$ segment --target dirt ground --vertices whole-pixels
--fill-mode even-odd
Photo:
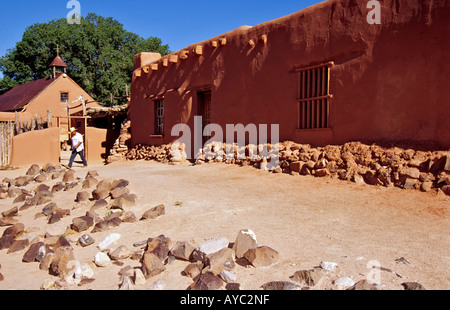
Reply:
[[[356,282],[374,273],[370,265],[376,263],[383,268],[377,270],[381,281],[380,290],[402,290],[401,282],[420,282],[427,290],[450,289],[450,197],[417,191],[361,185],[328,178],[267,173],[254,168],[222,164],[188,165],[167,165],[154,162],[139,161],[115,163],[107,166],[99,164],[84,168],[75,166],[76,176],[84,178],[88,170],[97,170],[99,178],[128,179],[131,192],[137,194],[137,205],[131,209],[138,218],[147,210],[162,203],[166,209],[165,214],[155,219],[122,224],[112,230],[90,234],[97,242],[85,248],[76,245],[76,240],[85,232],[67,236],[73,243],[75,258],[82,263],[92,262],[98,250],[97,246],[105,237],[114,232],[122,234],[117,244],[136,250],[133,243],[163,234],[174,241],[188,240],[196,245],[212,238],[224,237],[233,243],[240,229],[252,229],[256,235],[258,244],[268,246],[279,252],[280,257],[273,266],[255,268],[238,265],[232,270],[243,290],[259,290],[264,283],[271,281],[292,281],[288,278],[298,270],[311,269],[324,261],[335,262],[338,266],[334,271],[328,272],[313,289],[337,289],[331,282],[342,276],[349,276]],[[38,262],[23,264],[22,259],[25,250],[10,254],[4,249],[0,253],[0,272],[5,277],[0,283],[0,289],[17,289],[38,290],[46,279],[57,279],[46,271],[40,270]],[[89,207],[79,207],[74,200],[81,187],[54,194],[53,200],[61,208],[71,208],[71,215],[52,225],[47,225],[45,217],[34,218],[43,206],[39,206],[18,212],[17,220],[25,225],[26,229],[42,235],[48,230],[56,231],[58,227],[64,231],[73,217],[84,215]],[[81,286],[69,287],[74,290],[117,290],[121,281],[118,273],[124,266],[139,267],[141,263],[127,258],[122,266],[93,267],[95,281]],[[137,285],[135,289],[147,289],[160,279],[167,290],[184,290],[192,283],[192,279],[181,274],[188,263],[176,259],[160,274],[147,280],[144,285]],[[0,179],[17,177],[26,173],[25,169],[0,172]],[[14,205],[10,199],[0,200],[0,213],[9,209]],[[51,186],[59,180],[53,180],[44,183]],[[32,189],[38,186],[34,183],[26,187]]]

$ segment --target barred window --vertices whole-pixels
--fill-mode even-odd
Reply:
[[[329,128],[330,100],[333,97],[330,93],[329,85],[330,71],[331,66],[335,63],[332,62],[327,63],[311,67],[297,69],[299,78],[298,103],[298,108],[299,112],[298,119],[298,129],[316,129]]]
[[[155,135],[163,135],[164,123],[164,101],[162,100],[156,100],[155,103]]]

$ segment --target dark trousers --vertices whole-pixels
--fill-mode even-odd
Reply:
[[[72,152],[70,160],[68,166],[71,168],[77,154],[79,155],[82,160],[84,165],[87,166],[87,162],[84,156],[84,151],[77,152],[76,150],[72,150]]]

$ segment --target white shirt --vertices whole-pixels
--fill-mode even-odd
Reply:
[[[82,142],[76,150],[77,152],[81,152],[84,148],[83,142],[83,138],[81,134],[77,132],[76,134],[72,136],[71,141],[72,139],[72,146],[75,147],[78,143]]]

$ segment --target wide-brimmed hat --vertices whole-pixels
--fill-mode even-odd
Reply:
[[[70,133],[72,133],[76,131],[76,128],[72,127],[70,129]]]

